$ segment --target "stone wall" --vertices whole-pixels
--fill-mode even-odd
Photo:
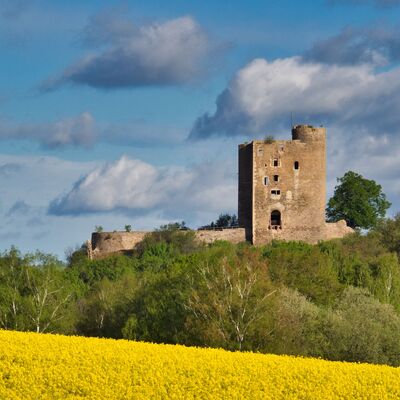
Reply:
[[[218,240],[225,240],[235,244],[246,241],[245,228],[235,228],[233,229],[209,230],[201,230],[195,231],[196,238],[200,241],[207,243],[211,243]]]
[[[326,190],[326,129],[321,127],[316,128],[308,125],[300,125],[293,128],[292,133],[292,140],[283,140],[265,141],[255,140],[250,143],[239,146],[239,225],[246,229],[246,239],[257,245],[267,243],[273,239],[288,240],[300,240],[312,243],[322,240],[337,237],[341,237],[353,230],[344,229],[342,222],[338,225],[326,225],[325,220]],[[276,215],[280,220],[276,224]]]
[[[101,258],[111,254],[131,251],[136,245],[142,241],[148,232],[144,231],[136,231],[132,232],[93,232],[91,242],[88,246],[88,256],[94,259]]]
[[[92,233],[92,240],[87,242],[87,254],[90,259],[98,259],[112,254],[125,253],[133,250],[138,243],[140,243],[149,232],[143,231],[135,231],[133,232],[110,232]],[[195,231],[195,235],[198,240],[205,243],[211,243],[218,240],[225,240],[234,243],[239,243],[245,241],[245,229],[241,228],[237,228],[235,229],[207,230],[201,230]]]

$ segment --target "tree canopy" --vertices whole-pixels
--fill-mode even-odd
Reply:
[[[373,180],[369,180],[352,171],[347,171],[343,177],[336,179],[339,183],[335,188],[334,195],[330,199],[326,211],[328,221],[335,222],[344,219],[349,227],[356,228],[370,229],[375,226],[380,218],[385,217],[386,211],[391,205],[382,191],[382,187]]]

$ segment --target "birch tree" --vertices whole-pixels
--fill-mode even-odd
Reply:
[[[235,349],[242,350],[250,333],[262,327],[261,321],[269,316],[270,307],[268,301],[275,292],[272,288],[268,276],[266,261],[259,259],[259,254],[246,248],[242,255],[231,258],[225,256],[217,263],[207,260],[197,266],[192,285],[192,291],[186,306],[196,319],[214,329],[226,347]]]

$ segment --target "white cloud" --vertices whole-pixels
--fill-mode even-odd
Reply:
[[[306,62],[300,57],[291,57],[270,62],[264,59],[256,59],[237,72],[227,87],[218,97],[216,112],[211,115],[207,113],[197,119],[191,131],[191,138],[203,138],[215,135],[259,135],[266,132],[286,130],[290,123],[290,114],[293,113],[294,122],[342,126],[346,128],[374,134],[396,134],[400,125],[400,115],[397,111],[400,104],[400,68],[395,68],[389,71],[377,72],[369,65],[346,66],[330,65],[314,62]]]
[[[49,213],[56,215],[76,215],[100,212],[122,211],[130,215],[141,215],[156,211],[162,216],[180,219],[188,217],[193,220],[201,214],[214,216],[223,211],[235,212],[237,205],[237,194],[236,167],[228,163],[206,163],[186,168],[170,167],[156,167],[138,160],[124,157],[116,161],[95,169],[74,184],[72,190],[56,199],[50,204]]]

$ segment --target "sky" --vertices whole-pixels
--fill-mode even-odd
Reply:
[[[378,182],[391,203],[390,217],[400,210],[400,0],[296,0],[200,1],[188,0],[104,1],[0,0],[0,252],[15,246],[23,252],[43,251],[63,258],[66,251],[79,247],[88,239],[97,225],[106,231],[123,230],[128,223],[135,230],[150,230],[168,222],[184,220],[189,227],[195,228],[215,220],[220,213],[237,213],[237,147],[239,143],[272,135],[280,139],[290,139],[291,122],[326,127],[328,136],[328,196],[332,195],[338,177],[350,169]]]

